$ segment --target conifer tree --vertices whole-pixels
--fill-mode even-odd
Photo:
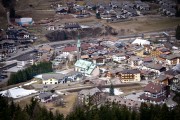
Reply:
[[[110,95],[112,95],[113,97],[114,93],[114,87],[112,83],[110,86],[110,90],[109,88],[110,92],[109,90]]]
[[[177,40],[180,40],[180,25],[178,25],[176,29],[176,35],[175,35]]]

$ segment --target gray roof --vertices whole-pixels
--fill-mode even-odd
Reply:
[[[87,90],[81,90],[79,93],[79,95],[84,95],[85,97],[94,95],[95,93],[100,92],[102,92],[97,88],[98,87]]]
[[[140,73],[140,70],[136,69],[132,69],[128,70],[127,69],[120,72],[123,74],[135,74]]]
[[[168,78],[168,77],[164,75],[160,75],[159,78],[158,76],[156,80],[162,81]]]
[[[69,76],[80,74],[82,73],[76,71],[72,71],[70,72],[64,75]]]
[[[149,63],[145,63],[144,66],[146,66],[147,68],[156,69],[154,70],[159,70],[163,68],[162,64]]]
[[[59,73],[53,73],[51,74],[43,74],[42,77],[43,80],[47,80],[53,78],[59,80],[60,79],[64,79],[62,78],[66,77],[66,75]]]
[[[40,99],[43,99],[49,97],[53,95],[51,92],[43,92],[45,93],[40,93],[39,96]]]
[[[108,96],[106,99],[106,101],[118,103],[118,104],[127,106],[128,107],[132,107],[139,108],[141,106],[141,102],[139,101],[135,101],[130,99],[126,99],[122,97],[118,96]]]
[[[138,61],[142,60],[142,58],[138,56],[132,56],[129,58],[133,61]]]
[[[77,23],[65,23],[64,28],[66,29],[71,28],[69,29],[74,28],[81,28],[81,26]]]
[[[171,60],[176,58],[180,58],[180,54],[172,54],[167,56],[166,55],[166,59]]]

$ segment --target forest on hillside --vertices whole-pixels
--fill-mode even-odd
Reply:
[[[16,73],[10,75],[10,77],[8,81],[8,85],[11,85],[23,82],[25,82],[32,79],[33,77],[39,74],[51,72],[53,71],[52,68],[52,63],[50,62],[41,62],[37,64],[35,64],[33,65],[28,67],[25,69],[21,70]]]

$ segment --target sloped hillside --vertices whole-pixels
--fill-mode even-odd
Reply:
[[[0,28],[6,28],[7,25],[6,14],[4,7],[0,4]]]
[[[108,35],[117,35],[117,34],[116,30],[111,27],[107,26],[105,26],[101,28],[100,27],[94,28],[87,28],[80,30],[79,29],[79,33],[81,37],[81,38],[96,37],[104,36],[105,34],[105,36]],[[47,34],[46,35],[47,39],[52,42],[53,41],[58,41],[72,39],[78,39],[76,38],[78,35],[78,31],[69,31],[66,30],[62,31],[54,31]]]

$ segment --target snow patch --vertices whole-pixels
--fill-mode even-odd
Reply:
[[[90,27],[85,25],[81,25],[81,28],[90,28]]]
[[[7,90],[3,91],[0,92],[0,94],[2,94],[4,96],[15,98],[19,98],[30,95],[31,94],[39,92],[35,90],[27,90],[23,88],[15,87],[13,88],[11,88]]]
[[[42,74],[38,75],[37,74],[34,78],[42,79]]]
[[[114,95],[119,95],[123,94],[123,92],[116,88],[114,88]],[[109,92],[110,90],[110,88],[106,88],[101,91],[103,92]]]
[[[23,85],[23,86],[27,86],[37,82],[38,81],[32,81],[30,82]]]
[[[177,50],[178,50],[178,47],[174,46],[173,45],[172,49]]]
[[[138,38],[136,39],[132,42],[132,44],[145,45],[149,45],[150,43],[151,42],[143,39]]]

